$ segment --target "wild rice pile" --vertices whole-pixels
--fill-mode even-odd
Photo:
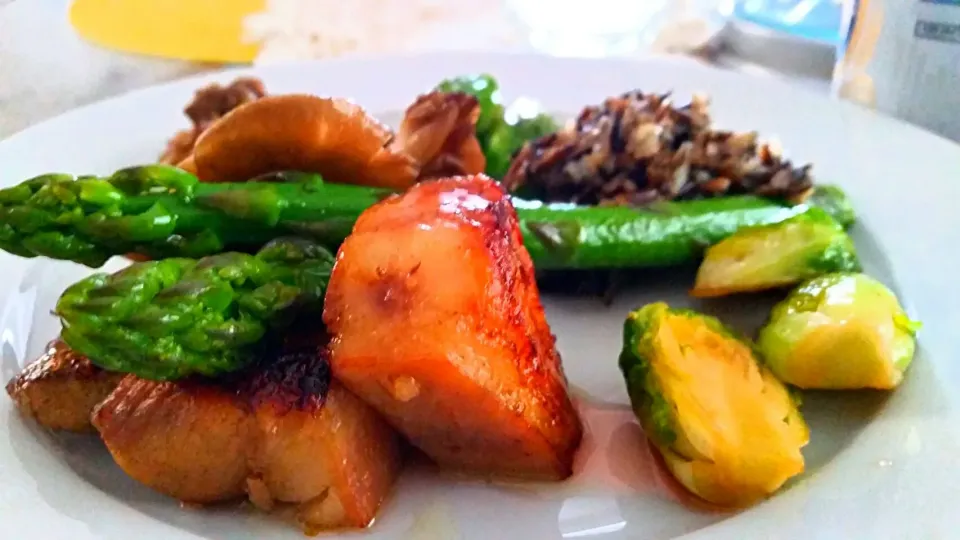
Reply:
[[[585,108],[574,122],[561,131],[527,143],[518,153],[503,181],[511,191],[521,188],[524,195],[550,201],[561,201],[585,204],[644,205],[661,200],[690,199],[749,193],[801,201],[813,188],[808,166],[795,167],[770,145],[758,142],[757,134],[711,130],[707,98],[696,95],[689,104],[679,107],[672,106],[669,94],[647,94],[637,90],[606,100],[600,105]]]

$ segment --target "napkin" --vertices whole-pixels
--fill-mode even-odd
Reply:
[[[70,23],[81,37],[98,45],[127,52],[199,62],[228,63],[247,63],[253,61],[260,49],[259,43],[244,39],[243,21],[247,16],[265,10],[265,0],[76,0],[70,5],[69,16]]]
[[[337,56],[348,53],[383,53],[457,48],[487,50],[522,41],[522,32],[503,16],[499,3],[486,0],[229,0],[74,0],[69,13],[70,22],[81,37],[100,46],[140,54],[200,62],[239,63],[281,61]]]
[[[74,0],[70,10],[70,22],[82,38],[102,46],[128,52],[193,61],[220,63],[259,63],[314,59],[353,53],[374,54],[436,50],[521,50],[530,46],[526,43],[528,30],[503,8],[506,3],[484,0],[242,0]],[[656,52],[681,53],[694,51],[715,33],[688,5],[691,0],[673,0],[673,4],[664,12],[650,49]]]

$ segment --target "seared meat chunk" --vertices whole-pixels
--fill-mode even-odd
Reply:
[[[401,463],[398,437],[376,412],[330,378],[323,346],[286,352],[224,381],[194,380],[174,382],[148,381],[129,375],[94,412],[93,422],[119,466],[138,481],[184,502],[211,503],[246,496],[264,511],[292,504],[298,521],[309,533],[329,528],[364,527],[372,521],[399,473]]]
[[[43,426],[52,429],[81,432],[94,431],[90,422],[91,413],[95,406],[105,399],[121,380],[124,375],[105,371],[92,364],[89,359],[73,351],[60,339],[51,342],[44,354],[28,366],[6,385],[7,392],[23,414],[34,419]]]
[[[184,383],[147,381],[131,375],[126,377],[109,397],[95,409],[93,421],[119,466],[133,478],[161,492],[185,502],[208,503],[242,496],[247,471],[245,449],[252,437],[247,411],[231,393],[216,386],[198,382]]]
[[[326,296],[324,318],[332,335],[331,364],[335,378],[379,411],[412,442],[440,464],[487,475],[560,480],[571,474],[574,455],[581,438],[581,423],[570,399],[555,342],[543,312],[530,258],[523,246],[516,214],[502,187],[484,176],[426,181],[365,211],[340,250]]]

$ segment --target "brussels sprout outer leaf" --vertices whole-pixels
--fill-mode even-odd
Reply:
[[[624,325],[624,345],[618,362],[626,380],[631,402],[647,434],[659,445],[672,445],[675,441],[673,410],[664,398],[651,371],[649,355],[653,349],[653,340],[657,332],[661,319],[659,312],[667,308],[665,304],[650,304],[629,314]]]
[[[818,185],[813,191],[806,203],[821,208],[827,213],[845,229],[849,228],[856,222],[856,215],[852,204],[840,187],[832,185]]]

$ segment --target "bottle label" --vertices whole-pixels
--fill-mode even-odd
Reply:
[[[960,142],[960,93],[954,88],[960,75],[960,0],[855,0],[846,4],[844,13],[846,37],[839,50],[833,88],[836,95],[910,122]]]
[[[950,43],[960,43],[960,24],[952,24],[935,21],[925,20],[918,20],[915,27],[914,34],[917,38]]]

